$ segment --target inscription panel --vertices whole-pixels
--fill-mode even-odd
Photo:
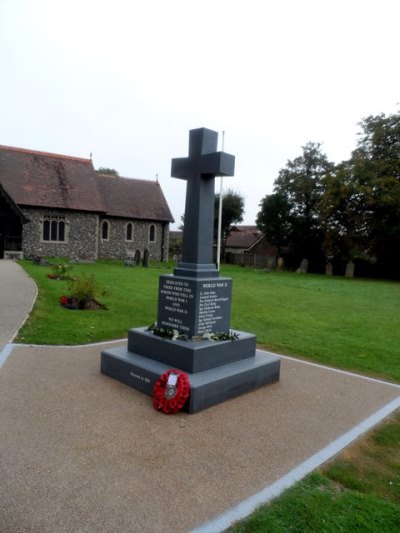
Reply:
[[[232,280],[228,278],[197,279],[166,275],[160,277],[157,326],[175,329],[190,336],[188,337],[203,335],[204,332],[225,332],[229,330],[232,286]]]

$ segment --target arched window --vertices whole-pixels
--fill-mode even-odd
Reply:
[[[49,241],[50,239],[50,221],[46,219],[43,223],[43,240],[45,241]]]
[[[109,238],[109,225],[108,221],[104,220],[102,223],[101,230],[101,239],[104,240],[108,240]]]
[[[126,235],[125,237],[126,241],[132,241],[133,239],[133,225],[130,221],[126,226]]]
[[[151,224],[149,228],[149,242],[150,242],[154,243],[156,240],[156,234],[155,225],[153,224]]]
[[[59,221],[58,226],[58,240],[61,241],[65,241],[65,222],[63,221]]]
[[[51,241],[55,241],[57,240],[58,226],[58,222],[55,220],[54,219],[51,223]]]
[[[42,223],[42,241],[53,242],[66,242],[67,238],[67,230],[66,226],[67,222],[64,216],[48,215],[43,218]]]

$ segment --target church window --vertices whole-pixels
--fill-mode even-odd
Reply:
[[[126,235],[125,237],[126,241],[132,241],[133,239],[133,225],[130,221],[126,226]]]
[[[104,240],[108,240],[109,238],[109,222],[105,220],[102,222],[101,229],[101,239]]]
[[[155,225],[153,224],[151,224],[149,228],[149,242],[150,242],[154,243],[156,240],[156,236]]]
[[[45,216],[42,220],[42,241],[47,242],[66,242],[67,238],[67,222],[64,216]]]

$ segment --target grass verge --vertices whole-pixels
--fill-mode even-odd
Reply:
[[[294,532],[299,533],[354,533],[392,533],[400,530],[400,413],[396,413],[390,420],[373,431],[364,439],[348,448],[336,459],[310,475],[268,505],[262,507],[249,518],[229,529],[233,533],[253,533],[257,532],[280,533]]]

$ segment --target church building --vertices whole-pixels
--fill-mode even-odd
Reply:
[[[168,260],[169,224],[174,220],[158,181],[132,179],[106,174],[100,174],[95,171],[91,159],[80,158],[0,145],[0,258],[64,257],[87,260],[106,259],[129,259],[139,250],[141,256],[148,249],[150,260]]]

